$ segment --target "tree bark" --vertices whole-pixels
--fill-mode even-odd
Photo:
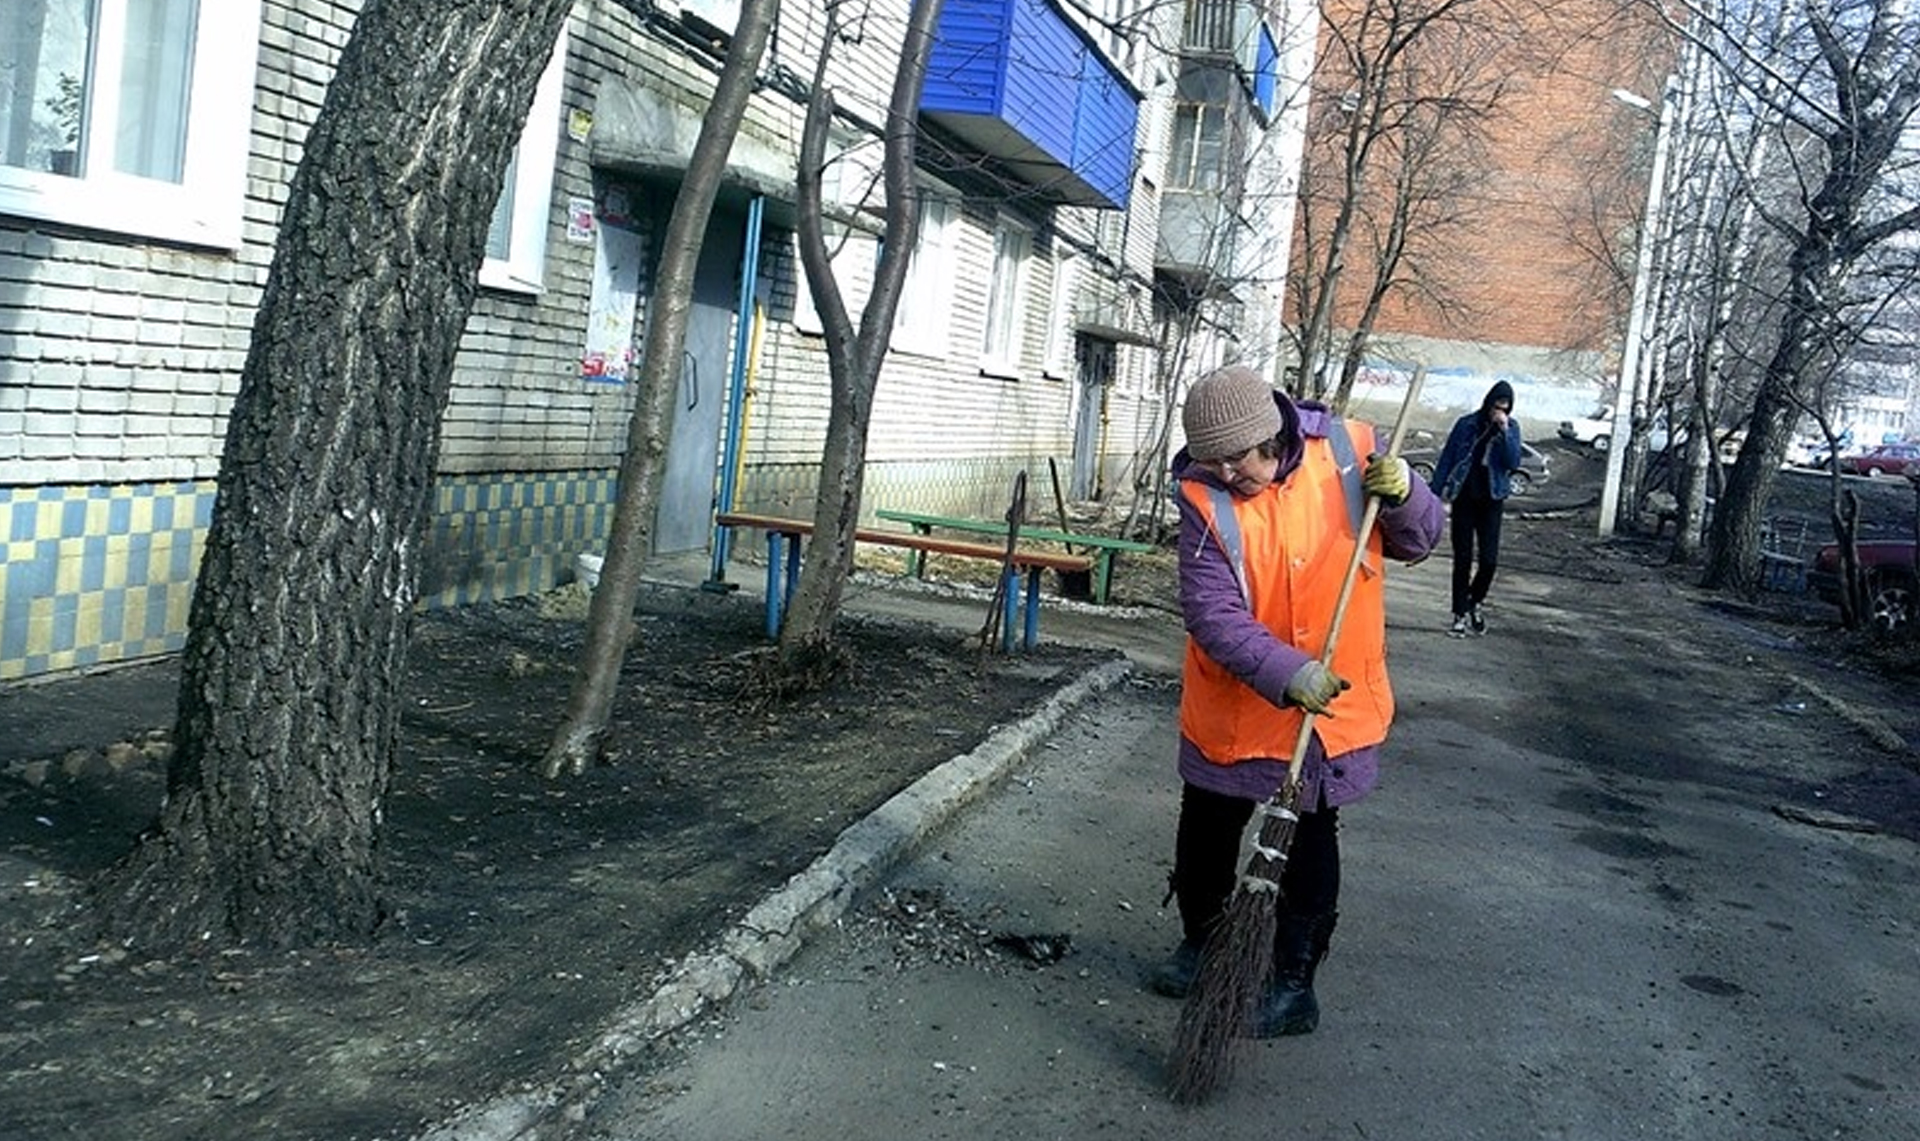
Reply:
[[[1908,209],[1890,217],[1870,219],[1870,204],[1884,189],[1891,161],[1920,101],[1920,58],[1897,4],[1875,4],[1864,29],[1812,19],[1807,26],[1832,85],[1833,107],[1802,117],[1803,125],[1818,125],[1817,137],[1827,161],[1818,186],[1805,198],[1806,222],[1796,235],[1789,263],[1786,308],[1760,385],[1748,432],[1712,521],[1703,586],[1751,591],[1757,587],[1760,569],[1760,529],[1764,508],[1793,428],[1806,402],[1801,394],[1842,344],[1848,300],[1845,288],[1857,262],[1886,238],[1920,226],[1920,211]],[[1816,86],[1811,80],[1794,93],[1814,107]],[[1843,42],[1842,33],[1860,32],[1855,43]]]
[[[915,170],[918,107],[942,0],[924,0],[911,8],[889,105],[883,140],[886,225],[875,279],[856,335],[834,281],[825,243],[819,185],[833,95],[824,83],[828,54],[838,25],[832,8],[803,133],[799,199],[800,255],[824,329],[829,362],[831,401],[811,534],[806,544],[801,575],[779,639],[780,664],[788,675],[803,675],[824,652],[829,654],[846,580],[852,569],[872,406],[906,274],[918,235],[920,195]]]
[[[568,0],[370,0],[357,20],[295,174],[225,441],[217,498],[192,608],[166,798],[156,827],[95,885],[108,931],[150,950],[246,942],[281,947],[365,936],[381,919],[378,858],[412,612],[430,515],[439,433],[457,349],[474,297],[493,205],[538,80],[570,6]]]
[[[619,471],[619,490],[601,576],[591,598],[582,668],[572,688],[564,717],[551,742],[541,768],[548,778],[582,773],[596,758],[610,718],[625,651],[634,632],[632,614],[637,601],[665,471],[667,451],[698,258],[731,147],[754,90],[754,80],[770,34],[778,0],[745,0],[664,236],[649,309],[638,380],[642,393],[630,419],[628,441]]]

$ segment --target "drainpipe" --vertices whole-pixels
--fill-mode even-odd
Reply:
[[[756,193],[749,202],[740,275],[740,288],[736,308],[736,333],[730,368],[726,428],[722,443],[721,469],[716,514],[733,511],[737,492],[739,454],[744,437],[745,390],[752,336],[765,199]],[[721,590],[732,589],[725,576],[731,548],[732,528],[714,527],[711,545],[712,559],[709,579],[703,586]]]

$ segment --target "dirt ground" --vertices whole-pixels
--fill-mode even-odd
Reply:
[[[601,1018],[648,993],[670,963],[699,947],[830,846],[840,831],[932,767],[966,750],[1108,654],[1049,642],[1029,656],[982,656],[973,637],[947,629],[855,620],[846,629],[859,664],[848,685],[758,713],[741,696],[751,654],[763,645],[758,604],[740,597],[660,587],[643,600],[640,647],[629,662],[610,759],[578,780],[547,783],[532,771],[563,703],[579,641],[577,598],[566,595],[425,615],[416,629],[407,715],[388,819],[393,922],[372,945],[273,955],[242,951],[167,960],[81,941],[85,880],[128,848],[159,802],[175,673],[168,663],[0,690],[0,1060],[0,1133],[13,1141],[110,1136],[122,1141],[402,1139],[498,1093],[545,1084],[596,1035]],[[1512,518],[1511,565],[1588,579],[1600,589],[1629,575],[1673,582],[1655,626],[1668,638],[1699,639],[1705,609],[1732,606],[1823,660],[1858,663],[1864,677],[1912,669],[1912,652],[1847,639],[1833,629],[1832,609],[1805,597],[1769,595],[1754,603],[1695,597],[1653,542],[1591,537],[1597,457],[1553,449],[1554,474]],[[1920,799],[1897,771],[1884,788],[1856,788],[1836,811],[1868,811],[1890,829],[1920,838]],[[1163,614],[1173,608],[1171,557],[1133,561],[1117,580],[1118,601]],[[1825,500],[1793,484],[1819,521]]]
[[[163,781],[168,702],[177,683],[170,664],[15,689],[0,699],[0,715],[15,743],[63,741],[59,749],[8,757],[0,790],[0,1134],[12,1141],[111,1136],[117,1140],[406,1138],[464,1105],[554,1075],[616,1009],[648,993],[661,970],[712,938],[768,892],[826,850],[840,831],[916,778],[1027,711],[1104,655],[1054,646],[1011,658],[981,655],[974,640],[946,631],[856,622],[847,627],[857,666],[850,685],[755,713],[741,695],[751,654],[764,645],[759,605],[743,598],[661,588],[644,599],[640,647],[627,668],[609,763],[578,779],[549,783],[532,772],[567,692],[580,624],[531,600],[428,615],[419,622],[411,656],[412,684],[389,813],[391,899],[398,917],[372,946],[272,955],[241,951],[171,961],[78,941],[85,879],[126,850],[154,814]]]

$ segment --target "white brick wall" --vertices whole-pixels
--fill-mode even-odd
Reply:
[[[290,177],[360,0],[265,0],[246,186],[244,244],[236,251],[198,251],[0,219],[0,482],[20,484],[193,479],[216,474],[227,410],[235,393]],[[955,237],[958,256],[947,357],[892,353],[878,395],[870,453],[877,460],[1069,455],[1075,383],[1044,377],[1054,234],[1089,256],[1102,225],[1097,211],[1008,206],[983,183],[970,183]],[[584,384],[579,377],[594,247],[564,239],[567,202],[594,194],[589,146],[561,132],[542,292],[481,292],[461,347],[443,432],[442,467],[449,472],[603,469],[618,463],[636,387]],[[768,225],[761,264],[767,306],[748,432],[748,465],[817,463],[829,394],[820,340],[797,333],[790,324],[798,273],[788,230]],[[642,82],[698,107],[706,100],[716,69],[648,30],[620,4],[578,1],[572,20],[563,110],[592,111],[603,82]],[[1002,208],[1023,210],[1035,236],[1017,379],[982,377],[977,366],[990,281],[993,219]],[[865,12],[855,41],[841,43],[831,79],[849,104],[876,121],[883,113],[906,6],[883,4]],[[823,29],[820,0],[785,5],[773,64],[809,79]],[[1156,207],[1151,168],[1137,184],[1124,268],[1138,280],[1151,278]],[[805,108],[769,90],[755,99],[744,130],[762,141],[796,142]],[[1116,395],[1147,389],[1154,357],[1148,349],[1121,347]],[[1120,447],[1142,418],[1136,400],[1114,399],[1109,437]],[[1164,116],[1153,99],[1143,111],[1143,142],[1163,157]],[[1113,271],[1094,256],[1081,257],[1081,275]]]

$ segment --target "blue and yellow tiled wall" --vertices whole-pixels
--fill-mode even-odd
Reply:
[[[8,680],[178,651],[184,644],[193,585],[216,491],[212,480],[180,483],[52,487],[0,487],[0,520],[8,532],[0,570],[0,680]],[[615,480],[611,471],[442,477],[420,587],[424,606],[446,606],[511,597],[549,588],[561,579],[579,551],[600,549],[611,522]]]

